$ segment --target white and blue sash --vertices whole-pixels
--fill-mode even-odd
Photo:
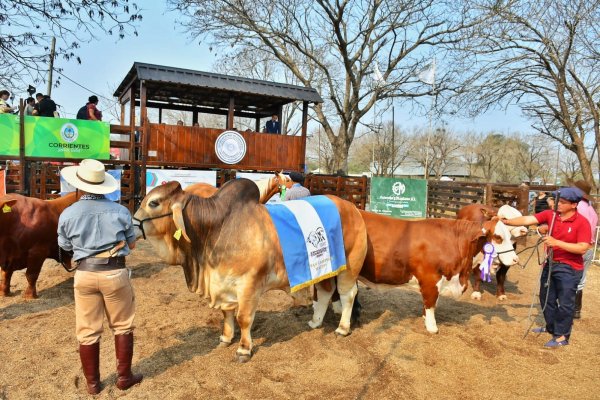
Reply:
[[[337,208],[333,202],[325,196],[311,196],[303,199],[284,202],[280,204],[266,205],[275,226],[283,252],[284,261],[290,283],[291,293],[323,280],[337,275],[346,269],[346,262],[340,216]]]

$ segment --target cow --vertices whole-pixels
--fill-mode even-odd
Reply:
[[[420,288],[424,304],[425,328],[432,333],[437,333],[438,329],[435,318],[435,308],[439,295],[448,292],[457,298],[467,289],[473,258],[480,251],[486,242],[492,243],[498,255],[504,264],[511,265],[519,261],[510,241],[510,235],[505,225],[497,218],[481,223],[462,220],[440,219],[431,219],[416,221],[407,221],[360,210],[367,230],[368,248],[363,267],[360,272],[359,280],[372,288],[397,286],[407,283],[416,283]]]
[[[201,198],[182,190],[178,182],[169,182],[150,191],[135,214],[134,219],[144,237],[148,239],[161,257],[168,263],[182,265],[188,289],[209,299],[209,307],[221,309],[224,317],[223,331],[220,337],[220,346],[230,346],[234,335],[234,322],[236,318],[242,335],[235,355],[240,363],[250,360],[253,348],[251,329],[259,299],[262,293],[275,289],[289,290],[289,283],[277,232],[266,206],[259,203],[259,190],[253,182],[247,179],[237,179],[228,182],[210,198]],[[341,296],[343,311],[336,334],[346,337],[350,332],[350,318],[353,301],[357,291],[356,281],[367,250],[367,240],[364,222],[355,206],[351,203],[333,196],[328,196],[338,209],[340,215],[346,259],[346,269],[337,276],[337,289]],[[321,324],[335,286],[319,283],[315,285],[320,299],[314,304],[314,314],[309,324],[311,328],[318,328]]]
[[[0,233],[0,266],[2,270],[2,283],[0,287],[0,296],[10,296],[10,284],[13,272],[20,269],[26,269],[25,275],[29,285],[23,294],[26,299],[33,299],[38,297],[36,287],[36,283],[45,259],[50,258],[63,262],[63,265],[70,265],[71,257],[65,254],[61,261],[57,240],[57,226],[59,216],[64,209],[76,201],[76,194],[73,192],[61,198],[47,201],[15,194],[10,194],[0,197],[0,225],[3,229]]]
[[[489,220],[496,216],[500,218],[514,218],[522,215],[518,210],[508,205],[503,205],[500,209],[480,204],[471,204],[461,208],[457,214],[457,219],[463,219],[482,223],[484,221]],[[496,295],[497,299],[502,301],[507,299],[505,292],[505,281],[509,266],[495,260],[492,272],[495,272],[497,285],[496,288]],[[483,258],[481,253],[474,258],[473,267],[473,292],[470,297],[476,300],[480,300],[482,295],[481,286],[481,279],[479,266]],[[511,234],[514,248],[516,249],[515,239],[526,235],[528,230],[522,225],[517,227],[508,227]]]
[[[275,173],[274,176],[256,181],[253,182],[258,186],[260,194],[259,202],[265,204],[276,194],[280,192],[282,187],[284,187],[286,182],[291,179],[282,173]],[[200,182],[188,186],[183,190],[197,196],[206,198],[211,196],[219,190],[214,186],[207,183]]]

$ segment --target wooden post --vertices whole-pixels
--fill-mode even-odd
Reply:
[[[128,207],[131,213],[133,212],[134,204],[135,182],[135,167],[134,163],[135,159],[135,130],[136,126],[135,111],[136,104],[135,99],[135,92],[132,84],[129,90],[130,90],[129,98],[130,100],[130,129],[129,160],[130,172],[129,195]]]
[[[307,134],[308,112],[308,101],[303,101],[302,117],[301,134],[302,138],[300,159],[301,161],[299,167],[302,172],[304,172],[306,167],[305,161],[306,159],[306,146]]]
[[[234,114],[235,100],[233,95],[230,95],[229,100],[228,117],[227,115],[226,130],[230,130],[234,128]]]
[[[258,116],[255,120],[255,132],[261,132],[260,127],[261,129],[260,123],[260,119]]]
[[[491,183],[487,183],[485,187],[485,205],[492,206],[493,206],[493,186]]]
[[[122,103],[120,105],[120,123],[121,125],[125,125],[125,105],[126,104]]]
[[[28,195],[28,187],[26,187],[26,172],[25,149],[25,138],[24,134],[25,126],[24,127],[25,119],[25,104],[23,99],[20,99],[20,103],[19,108],[20,112],[19,117],[20,121],[19,132],[20,141],[19,154],[19,178],[20,176],[19,185],[19,190],[21,195]]]
[[[519,187],[519,191],[517,203],[517,209],[524,215],[529,215],[529,189],[530,189],[528,185],[524,183],[522,183]]]
[[[140,170],[141,180],[140,195],[143,197],[146,193],[146,175],[147,161],[148,147],[150,132],[150,124],[148,119],[143,121],[142,131],[143,129],[142,138],[142,145],[140,158],[141,166],[141,172]]]

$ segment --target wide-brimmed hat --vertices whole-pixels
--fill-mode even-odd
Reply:
[[[77,166],[72,166],[66,167],[61,170],[61,175],[68,183],[77,188],[84,191],[95,194],[106,194],[111,193],[118,189],[119,185],[116,179],[106,172],[104,164],[96,160],[90,159],[85,159]]]
[[[579,180],[575,182],[574,181],[573,185],[578,188],[582,190],[584,194],[583,197],[584,199],[589,200],[589,196],[591,192],[592,187],[589,183],[584,180]]]

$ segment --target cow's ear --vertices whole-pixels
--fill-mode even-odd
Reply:
[[[480,208],[480,210],[483,216],[487,219],[489,219],[489,214],[488,210],[484,208]]]
[[[182,211],[182,207],[181,203],[176,203],[172,205],[171,209],[173,213],[173,220],[176,226],[181,233],[184,237],[186,241],[191,242],[190,238],[187,234],[184,221],[183,218]]]
[[[17,201],[17,199],[10,199],[8,200],[0,200],[0,210],[1,210],[5,213],[7,213],[11,211],[11,207],[14,206]]]

